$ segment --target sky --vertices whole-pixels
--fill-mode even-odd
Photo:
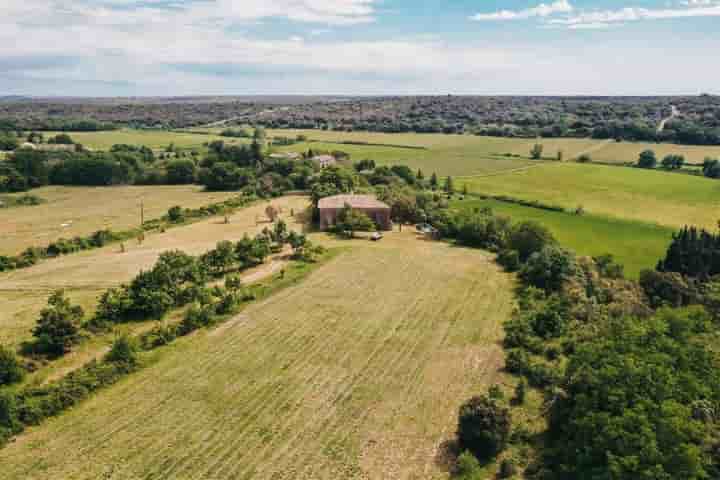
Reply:
[[[720,93],[720,0],[276,0],[0,0],[0,95],[91,96],[278,95],[413,95],[424,94],[527,95],[662,95]]]

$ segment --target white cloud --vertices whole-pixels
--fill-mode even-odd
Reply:
[[[575,10],[568,0],[558,0],[550,4],[541,3],[538,6],[522,10],[501,10],[493,13],[483,14],[477,14],[471,17],[472,20],[479,21],[494,21],[513,20],[526,19],[536,17],[547,17],[554,14],[561,13],[568,13]]]
[[[629,7],[617,10],[613,10],[584,12],[564,18],[553,19],[549,20],[549,23],[569,26],[577,28],[582,25],[600,24],[623,23],[645,20],[675,19],[680,18],[709,17],[720,16],[720,3],[712,6],[702,7],[667,9],[650,9]]]

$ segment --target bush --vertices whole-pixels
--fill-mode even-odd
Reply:
[[[540,252],[533,253],[520,271],[520,275],[524,282],[535,287],[543,289],[548,292],[560,290],[564,282],[577,273],[577,267],[574,256],[572,253],[554,245],[545,245]]]
[[[0,345],[0,386],[8,385],[22,381],[25,375],[25,371],[20,362],[15,352],[8,348]]]
[[[72,305],[62,291],[57,291],[49,298],[47,307],[41,311],[41,315],[33,332],[36,339],[35,350],[39,353],[43,353],[54,356],[60,356],[70,351],[72,345],[78,342],[80,337],[80,326],[84,313],[81,307]]]
[[[168,210],[167,215],[168,220],[172,223],[179,223],[184,220],[184,216],[183,209],[179,206],[173,206]]]
[[[638,167],[642,168],[651,169],[655,168],[657,164],[657,159],[654,151],[650,150],[644,150],[640,155],[638,161]]]
[[[469,450],[479,459],[488,459],[494,457],[503,450],[507,444],[510,433],[510,414],[507,408],[500,406],[498,402],[486,395],[473,397],[460,407],[458,426],[458,439],[461,448]]]
[[[481,480],[481,466],[477,458],[470,452],[466,450],[460,454],[457,460],[456,466],[453,478],[456,480]]]
[[[191,307],[186,313],[181,323],[180,324],[179,331],[181,335],[186,335],[196,330],[212,325],[215,321],[215,313],[214,308],[210,305],[201,306],[196,304]]]
[[[534,253],[541,251],[546,245],[555,243],[555,239],[548,229],[539,223],[532,221],[527,221],[514,226],[510,234],[509,242],[510,248],[517,251],[521,262],[525,262]]]
[[[506,271],[511,272],[515,272],[519,270],[521,266],[519,255],[516,250],[501,250],[498,256],[498,263],[505,268]]]
[[[525,402],[527,386],[525,380],[521,379],[516,386],[513,399],[514,403],[518,405],[523,405]]]
[[[0,391],[0,447],[13,435],[20,432],[23,429],[18,417],[18,404],[16,396],[12,393],[8,391]]]
[[[138,364],[137,353],[137,347],[133,339],[126,335],[122,335],[114,341],[111,349],[104,359],[109,362],[124,364],[130,368],[134,368]]]
[[[580,163],[591,163],[592,161],[592,159],[590,155],[588,154],[583,154],[579,156],[577,160]]]

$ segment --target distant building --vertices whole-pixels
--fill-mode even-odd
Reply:
[[[343,208],[347,205],[356,210],[364,212],[371,220],[373,220],[380,230],[392,230],[391,213],[391,208],[386,204],[378,200],[375,196],[369,195],[354,195],[338,195],[324,198],[320,200],[318,205],[320,216],[320,229],[326,230],[336,224],[338,215]]]
[[[320,155],[319,156],[315,156],[312,160],[316,162],[320,165],[321,168],[326,168],[337,163],[336,158],[330,155]]]

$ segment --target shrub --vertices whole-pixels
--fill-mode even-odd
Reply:
[[[105,358],[106,361],[110,362],[123,364],[130,368],[134,368],[136,366],[138,361],[137,356],[137,346],[133,340],[128,335],[122,335],[115,340],[110,351],[108,353]]]
[[[17,399],[15,395],[8,391],[0,391],[0,447],[13,435],[20,432],[23,429],[18,417],[18,410]]]
[[[515,272],[519,270],[521,266],[519,255],[516,250],[501,250],[498,256],[498,263],[505,268],[506,271],[511,272]]]
[[[547,244],[555,243],[555,239],[548,229],[539,223],[532,221],[527,221],[514,226],[510,234],[509,242],[510,248],[517,251],[521,262],[525,262],[532,254],[541,251]]]
[[[592,161],[592,159],[590,155],[588,154],[583,154],[579,156],[577,160],[580,163],[591,163]]]
[[[651,169],[655,168],[657,164],[657,159],[654,151],[649,149],[642,152],[641,153],[638,160],[638,167],[642,168]]]
[[[181,223],[184,219],[183,209],[179,206],[173,206],[168,210],[167,215],[168,220],[173,223]]]
[[[25,371],[17,357],[14,351],[4,346],[0,345],[0,386],[12,384],[21,381],[24,377]]]
[[[54,356],[61,356],[68,352],[71,348],[80,339],[80,326],[84,313],[81,307],[72,305],[62,291],[57,291],[49,298],[47,307],[41,311],[41,315],[33,332],[36,339],[35,346],[36,351]]]
[[[515,404],[519,405],[523,405],[525,402],[527,385],[524,379],[521,379],[518,383],[515,388],[513,400]]]
[[[212,306],[208,305],[202,306],[196,304],[190,307],[190,308],[186,313],[180,325],[179,329],[181,335],[186,335],[196,330],[212,325],[215,320],[214,314],[215,312]]]
[[[499,405],[497,401],[486,395],[473,397],[460,407],[458,426],[458,438],[461,449],[466,449],[473,453],[477,458],[484,459],[492,458],[504,449],[508,441],[510,433],[510,414],[508,409]]]
[[[470,452],[466,450],[459,455],[457,461],[453,478],[456,480],[481,480],[481,466],[477,458]]]
[[[574,255],[572,253],[554,245],[546,245],[539,251],[532,254],[521,270],[520,275],[523,280],[528,284],[546,290],[547,292],[560,290],[564,282],[577,273],[577,267]]]

